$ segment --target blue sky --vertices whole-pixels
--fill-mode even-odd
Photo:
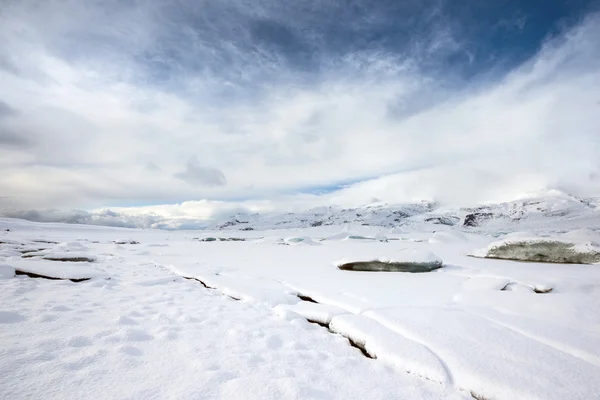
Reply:
[[[493,200],[541,188],[558,188],[587,195],[600,193],[597,133],[600,53],[600,1],[579,1],[253,1],[15,0],[0,4],[0,166],[0,208],[140,206],[205,200],[221,202],[273,201],[281,205],[331,203],[350,197],[357,204],[374,197],[392,201],[427,199],[452,202]]]

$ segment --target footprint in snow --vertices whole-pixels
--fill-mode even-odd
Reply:
[[[283,342],[279,336],[275,335],[274,335],[267,338],[266,342],[267,348],[275,350],[281,348],[283,344]]]
[[[67,341],[67,345],[70,347],[85,347],[90,346],[92,345],[92,341],[88,338],[84,336],[71,336]]]
[[[151,335],[141,330],[129,330],[125,335],[124,339],[127,341],[132,341],[136,342],[145,341],[149,341],[154,340],[154,336]]]
[[[133,319],[129,317],[125,316],[120,316],[117,320],[117,324],[122,325],[138,325],[138,323]]]
[[[7,324],[18,323],[24,321],[25,321],[26,318],[22,315],[15,312],[9,311],[0,311],[0,324]]]
[[[126,345],[119,348],[119,351],[125,354],[136,357],[142,356],[144,354],[143,351],[138,348],[133,346]]]
[[[62,305],[52,306],[51,309],[53,311],[71,311],[72,309],[68,307]]]

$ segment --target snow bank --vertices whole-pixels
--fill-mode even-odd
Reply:
[[[51,249],[51,251],[61,252],[85,252],[89,250],[89,248],[81,243],[82,242],[64,242],[58,244]]]
[[[0,280],[13,278],[15,275],[15,270],[12,266],[5,264],[0,264]]]
[[[366,351],[371,357],[379,359],[398,368],[434,381],[445,383],[449,381],[449,377],[445,368],[438,358],[426,347],[417,342],[408,339],[386,328],[372,319],[361,315],[341,315],[333,318],[329,327],[332,332],[338,333],[347,338]]]
[[[42,258],[45,260],[53,261],[72,262],[92,262],[96,261],[97,257],[83,252],[46,252],[48,253],[43,253]]]
[[[325,325],[329,325],[333,318],[340,315],[348,314],[349,312],[334,306],[302,301],[296,304],[282,304],[275,307],[274,310],[278,315],[282,315],[289,311],[305,318],[309,321]]]
[[[458,243],[467,241],[467,239],[462,233],[458,232],[439,231],[434,233],[428,241],[431,244],[439,244],[454,243]]]
[[[70,264],[66,264],[62,262],[31,260],[19,260],[14,263],[14,267],[17,273],[33,275],[54,279],[84,280],[101,277],[107,277],[106,274],[94,268],[89,264],[82,262],[75,265]]]
[[[366,318],[371,318],[392,331],[422,344],[435,351],[436,356],[443,361],[445,366],[452,374],[454,384],[461,388],[471,391],[484,398],[497,399],[567,399],[574,398],[587,399],[596,398],[600,390],[600,367],[573,355],[566,347],[555,348],[550,341],[541,342],[535,337],[516,331],[505,324],[492,321],[471,311],[454,309],[429,309],[394,308],[396,309],[368,311],[362,315]]]

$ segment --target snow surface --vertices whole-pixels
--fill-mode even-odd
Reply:
[[[240,231],[227,235],[246,240],[199,242],[197,232],[162,231],[36,223],[0,218],[0,394],[7,399],[43,398],[168,399],[465,399],[594,399],[600,396],[600,266],[526,263],[468,257],[474,249],[486,246],[512,227],[484,232],[445,227],[443,235],[420,226],[389,229],[355,225],[342,234],[336,226],[291,229]],[[444,259],[444,268],[423,274],[376,272],[350,273],[336,269],[335,260],[414,259],[418,257]],[[24,258],[29,252],[83,254],[96,260],[90,263],[48,261],[40,257]],[[551,237],[571,225],[555,216],[553,228],[530,229],[530,237]],[[590,241],[597,231],[579,221],[575,231],[564,236]],[[12,276],[15,269],[64,279],[91,277],[84,282]],[[219,232],[204,232],[203,237],[219,237]]]

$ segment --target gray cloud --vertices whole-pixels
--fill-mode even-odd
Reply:
[[[160,172],[162,169],[157,165],[153,162],[149,161],[151,162],[147,162],[144,167],[144,170],[153,173]]]
[[[0,47],[0,69],[15,75],[18,75],[20,72],[19,68],[7,57],[2,54],[2,50]]]
[[[13,116],[18,115],[18,111],[5,102],[1,100],[0,101],[0,119]]]
[[[17,148],[31,148],[34,144],[33,139],[29,135],[22,133],[18,133],[11,129],[0,124],[0,147],[5,146]]]
[[[207,167],[200,167],[197,157],[191,157],[188,162],[184,171],[174,174],[175,177],[193,185],[212,186],[217,186],[217,187],[226,185],[227,181],[225,175],[219,169]]]

